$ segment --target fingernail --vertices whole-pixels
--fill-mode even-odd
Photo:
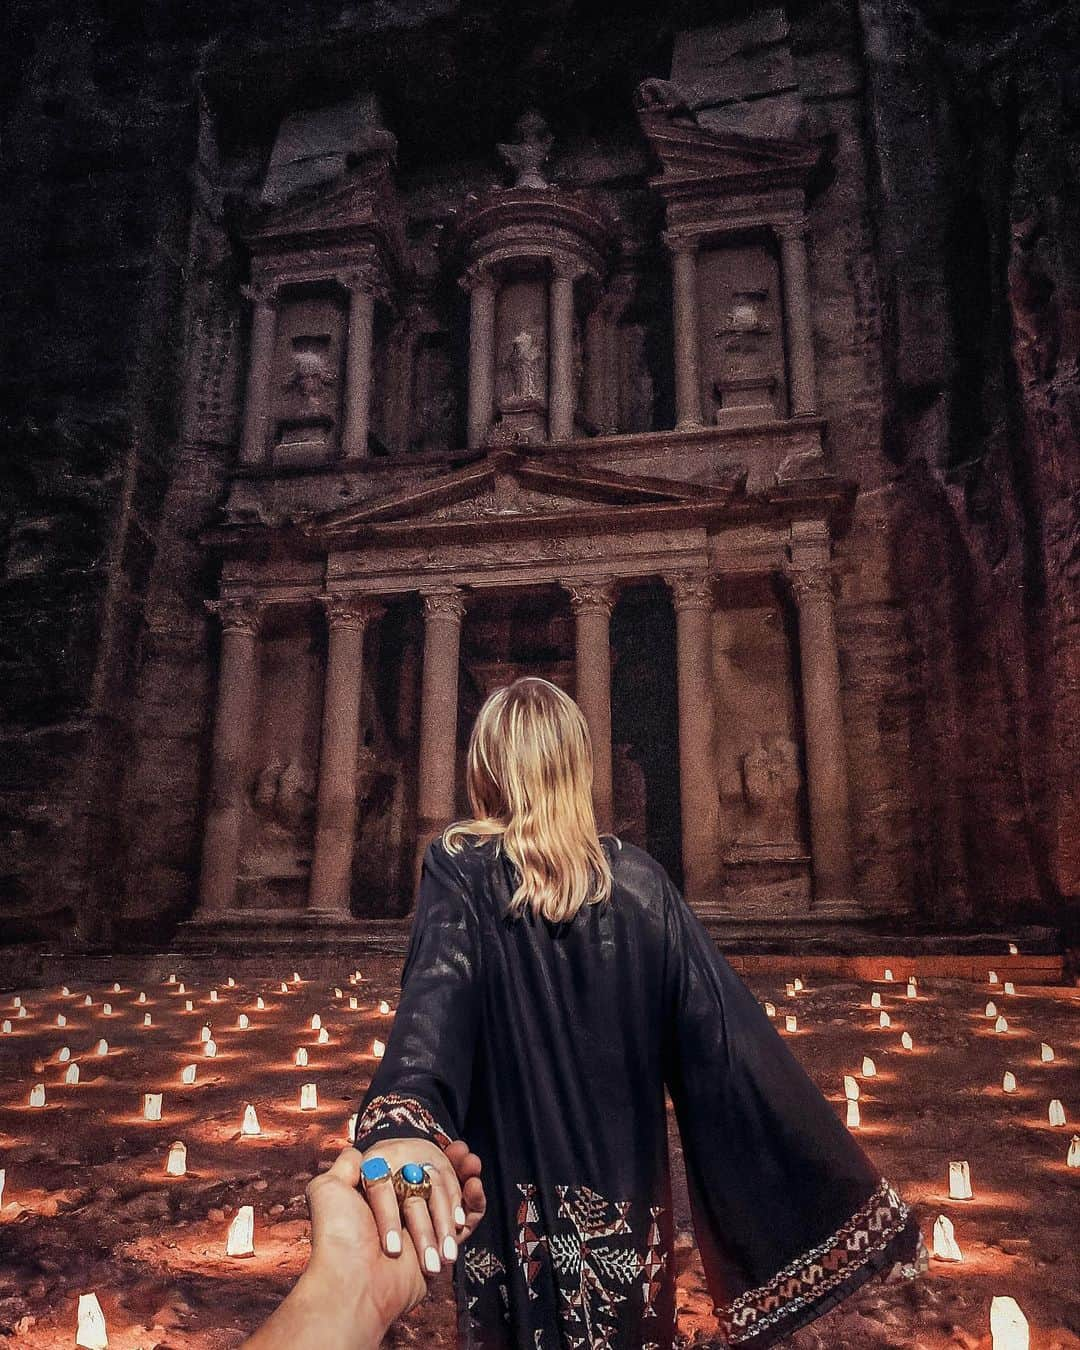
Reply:
[[[460,1205],[455,1207],[454,1212],[454,1218],[458,1225],[464,1225],[466,1221],[466,1216],[463,1209]]]
[[[401,1251],[401,1234],[396,1230],[390,1230],[386,1236],[386,1247],[389,1252],[398,1253]]]
[[[428,1270],[432,1273],[440,1273],[441,1265],[437,1250],[433,1247],[429,1246],[425,1252],[425,1264]]]
[[[454,1261],[457,1256],[457,1243],[451,1235],[446,1235],[443,1241],[443,1253],[447,1260]]]

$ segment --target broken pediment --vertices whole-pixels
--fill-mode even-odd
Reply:
[[[321,536],[342,534],[367,527],[400,525],[441,525],[487,521],[537,520],[591,512],[601,508],[699,504],[726,501],[732,490],[726,486],[683,482],[636,475],[625,475],[606,469],[528,459],[513,451],[496,451],[476,463],[410,485],[363,504],[340,509],[308,523],[304,532]]]

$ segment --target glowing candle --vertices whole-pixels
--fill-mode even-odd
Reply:
[[[802,991],[805,987],[801,978],[796,977],[793,981],[793,987],[796,992]]]
[[[949,1198],[957,1200],[972,1199],[969,1165],[967,1161],[949,1161]]]
[[[933,1233],[933,1254],[939,1259],[952,1262],[960,1262],[964,1259],[955,1238],[954,1228],[950,1219],[944,1215],[939,1215],[935,1223]]]
[[[36,1108],[45,1106],[45,1083],[37,1083],[31,1090],[29,1098],[29,1105]]]
[[[152,1025],[152,1015],[148,1012],[144,1014],[143,1025],[148,1026]]]
[[[293,979],[293,983],[297,984],[301,983],[301,977],[298,972],[294,971],[292,979]]]
[[[1011,981],[1005,981],[1003,988],[1005,994],[1015,996],[1015,984]]]
[[[120,993],[122,989],[120,982],[114,982],[113,989],[113,993]],[[89,995],[87,997],[89,1000]]]
[[[785,1029],[789,1032],[793,1032],[797,1030],[797,1017],[791,1014],[785,1015]]]
[[[1040,1057],[1042,1062],[1050,1062],[1054,1060],[1054,1052],[1051,1046],[1044,1042],[1040,1044]]]
[[[860,1118],[860,1110],[858,1102],[849,1099],[846,1104],[846,1124],[849,1129],[859,1128],[861,1123]]]
[[[389,1014],[391,1010],[388,1001],[383,1000],[378,1004],[378,1009],[381,1014]]]
[[[312,1030],[319,1030],[322,1026],[321,1016],[318,1013],[312,1016],[310,1024]]]
[[[228,1228],[226,1254],[233,1257],[254,1256],[253,1242],[254,1214],[253,1205],[241,1206]]]
[[[993,970],[988,970],[988,982],[992,985],[999,983],[997,972]]]
[[[193,1001],[189,999],[185,1001],[185,1012],[189,1013],[193,1011]]]
[[[67,1024],[67,1020],[63,1013],[58,1013],[56,1019],[56,1025],[59,1027],[65,1027]]]
[[[107,1056],[109,1052],[108,1042],[104,1039],[99,1039],[96,1048],[96,1054],[102,1057]]]
[[[84,998],[84,1006],[92,1006],[93,1001],[91,995],[87,994]]]
[[[201,1030],[200,1037],[202,1042],[208,1042],[212,1037],[212,1028],[208,1025],[204,1025]]]
[[[334,987],[334,994],[335,998],[340,999],[343,997],[343,990],[339,987]]]
[[[227,987],[234,988],[236,984],[234,977],[230,976],[227,980]]]
[[[330,1038],[329,1031],[325,1027],[320,1030],[317,1039],[319,1044],[325,1044],[329,1042]]]
[[[102,1015],[107,1017],[112,1015],[113,1010],[111,1003],[104,1003],[102,1007]]]
[[[216,1003],[218,1000],[218,994],[216,989],[211,989],[210,991],[209,998],[212,1003]]]
[[[775,1018],[776,1014],[776,1006],[771,1002],[767,1001],[764,1005],[766,1013],[769,1018]]]
[[[876,1009],[882,1007],[882,1001],[880,992],[874,991],[871,996],[871,1007]]]
[[[18,1008],[17,1019],[25,1019],[28,1015],[28,1010],[27,1006],[23,1005]]]
[[[217,1052],[217,1047],[215,1042],[212,1039],[205,1042],[204,1047],[204,1056],[212,1058],[216,1056]]]
[[[302,1084],[300,1100],[300,1110],[316,1110],[318,1106],[317,1097],[317,1085],[313,1083]]]
[[[1015,943],[1010,942],[1008,945],[1008,950],[1010,955],[1015,955],[1019,954],[1019,949]]]
[[[1015,1093],[1017,1089],[1017,1085],[1015,1075],[1010,1071],[1006,1071],[1003,1076],[1002,1088],[1005,1093]]]
[[[186,1176],[186,1169],[187,1150],[185,1144],[181,1141],[175,1141],[171,1145],[168,1153],[165,1170],[168,1176]]]
[[[61,996],[66,997],[70,996],[71,991],[68,986],[64,985],[61,989]]]
[[[358,1000],[356,996],[350,996],[349,1001],[349,1005],[351,1010],[356,1010],[358,1007]]]
[[[70,1085],[78,1085],[80,1078],[80,1072],[78,1063],[70,1063],[65,1074],[65,1084]]]
[[[148,1121],[161,1121],[161,1115],[163,1094],[157,1093],[146,1093],[143,1098],[144,1108],[144,1118]]]
[[[284,994],[288,992],[288,985],[283,981],[280,986],[280,992]]]
[[[265,1010],[265,1001],[262,996],[258,996],[256,1000],[256,1006],[257,1010]]]
[[[891,968],[885,968],[884,975],[884,980],[891,983],[894,979],[894,975]]]
[[[144,1004],[147,1002],[147,998],[145,992],[140,992],[136,1001],[140,1004]]]
[[[372,1053],[375,1058],[382,1058],[385,1053],[385,1044],[377,1038],[373,1042]]]
[[[906,998],[913,999],[917,997],[917,987],[914,981],[908,981],[906,992]]]
[[[991,1301],[990,1316],[990,1325],[992,1337],[992,1350],[1029,1350],[1029,1326],[1025,1316],[1014,1299],[1007,1296],[994,1296]]]
[[[177,982],[177,977],[175,973],[169,975],[167,982],[171,985],[175,985]]]
[[[913,1040],[910,1034],[906,1031],[902,1033],[901,1042],[903,1048],[909,1051],[913,1049]]]
[[[294,1062],[297,1067],[306,1067],[308,1063],[308,1053],[306,1049],[302,1047],[295,1052]]]
[[[996,1005],[992,1000],[986,1004],[985,1015],[988,1019],[996,1017],[998,1015],[998,1011]]]
[[[11,1019],[4,1019],[2,1023],[0,1023],[0,1034],[12,1034],[13,1029]]]
[[[62,1063],[66,1063],[70,1061],[71,1054],[70,1047],[64,1046],[58,1052],[58,1062]]]
[[[181,982],[178,988],[177,992],[182,995],[187,993],[185,983]]]
[[[1006,1018],[1003,1016],[999,1015],[996,1020],[993,1028],[996,1033],[1004,1033],[1008,1031],[1008,1024]]]
[[[1080,1168],[1080,1135],[1073,1134],[1067,1155],[1067,1166],[1075,1168]]]
[[[889,1027],[891,1024],[891,1020],[890,1016],[886,1011],[882,1011],[879,1016],[879,1023],[880,1027],[885,1028]]]
[[[76,1346],[89,1350],[108,1350],[108,1338],[104,1316],[96,1295],[93,1292],[79,1295],[78,1308],[78,1321],[76,1337]]]
[[[241,1012],[238,1017],[238,1028],[242,1030],[249,1028],[250,1024],[248,1016]]]
[[[22,1005],[22,1000],[21,996],[14,996],[12,1002],[12,1007],[16,1009],[20,1008]]]
[[[849,1100],[858,1100],[860,1093],[859,1086],[854,1076],[845,1074],[843,1080],[845,1097]]]
[[[253,1105],[246,1104],[242,1121],[241,1132],[243,1136],[257,1136],[261,1134],[261,1130],[256,1111]]]
[[[876,1075],[876,1067],[872,1058],[868,1056],[864,1056],[862,1061],[861,1074],[865,1077],[871,1077]]]
[[[1054,1099],[1050,1102],[1049,1109],[1049,1122],[1051,1126],[1062,1127],[1066,1125],[1066,1118],[1062,1102],[1058,1099]]]
[[[181,1072],[181,1082],[185,1085],[190,1085],[196,1083],[196,1078],[197,1068],[196,1064],[189,1064],[182,1067]]]

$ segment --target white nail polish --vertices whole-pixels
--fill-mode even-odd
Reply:
[[[454,1217],[457,1224],[464,1225],[466,1221],[466,1215],[461,1205],[454,1208]]]
[[[441,1270],[441,1265],[438,1253],[434,1247],[428,1247],[425,1252],[425,1264],[430,1273],[437,1273]]]
[[[447,1260],[452,1261],[456,1259],[457,1255],[457,1245],[453,1237],[449,1234],[444,1238],[443,1245],[443,1254]]]
[[[386,1247],[389,1252],[397,1253],[401,1251],[401,1235],[397,1230],[392,1230],[386,1234]]]

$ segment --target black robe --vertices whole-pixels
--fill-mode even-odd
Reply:
[[[459,1346],[551,1350],[567,1347],[670,1350],[675,1333],[673,1227],[664,1088],[670,1092],[683,1146],[695,1233],[725,1344],[761,1350],[813,1319],[894,1261],[914,1259],[919,1233],[915,1216],[858,1145],[657,861],[632,844],[603,836],[616,884],[611,902],[583,907],[569,924],[507,913],[516,880],[513,866],[492,840],[469,842],[455,855],[436,840],[426,851],[400,998],[386,1052],[361,1103],[354,1143],[365,1151],[387,1138],[465,1139],[482,1160],[487,1212],[454,1264]]]

